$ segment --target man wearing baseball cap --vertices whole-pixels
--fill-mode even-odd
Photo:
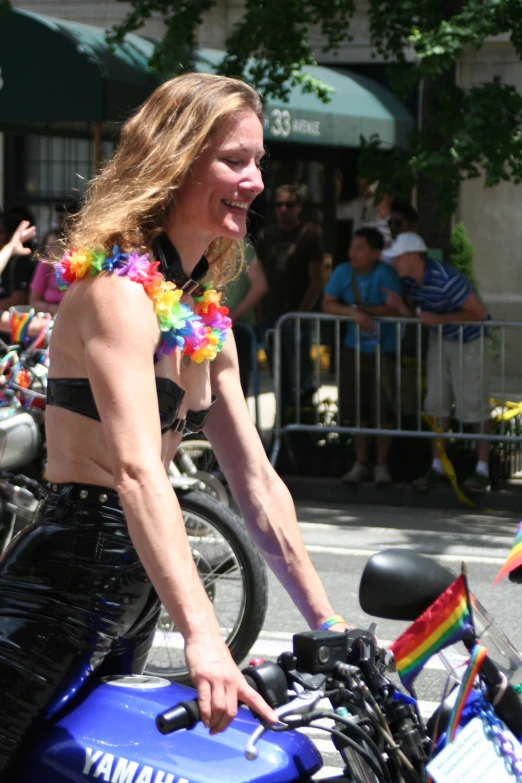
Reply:
[[[412,231],[399,234],[387,253],[404,284],[404,299],[395,292],[386,290],[388,304],[398,310],[402,317],[412,317],[417,315],[422,324],[430,328],[427,368],[427,392],[424,405],[425,414],[438,417],[445,432],[449,429],[451,404],[455,397],[457,405],[457,417],[463,421],[475,425],[476,430],[487,435],[492,430],[489,416],[488,369],[488,352],[481,339],[482,326],[474,325],[459,326],[459,322],[486,320],[489,316],[486,307],[464,276],[452,266],[428,258],[428,249],[422,237]],[[489,486],[489,440],[479,440],[477,444],[477,465],[473,474],[464,481],[463,488],[478,493]],[[433,440],[433,461],[428,473],[412,482],[417,489],[424,490],[447,482],[435,445]]]

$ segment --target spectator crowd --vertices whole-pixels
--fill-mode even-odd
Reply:
[[[355,463],[341,479],[350,486],[372,478],[378,485],[392,482],[388,464],[392,431],[397,425],[397,365],[406,327],[379,319],[388,317],[416,320],[428,333],[425,414],[433,417],[442,431],[448,431],[455,399],[457,418],[485,435],[478,441],[476,470],[463,482],[466,490],[478,492],[489,487],[489,434],[488,353],[482,342],[488,331],[475,323],[488,320],[487,309],[466,278],[452,266],[433,258],[417,229],[417,213],[411,204],[394,199],[389,193],[376,200],[374,188],[359,180],[359,195],[350,202],[337,204],[337,221],[350,221],[351,233],[346,259],[337,264],[328,280],[325,275],[325,256],[320,219],[303,220],[303,190],[295,184],[281,184],[274,193],[275,223],[266,226],[245,249],[246,266],[227,291],[226,303],[230,310],[238,355],[243,393],[248,396],[256,355],[257,338],[265,346],[269,362],[273,367],[273,346],[269,336],[277,320],[286,313],[322,312],[347,319],[339,367],[339,425],[369,430],[387,430],[389,434],[376,433],[376,463],[370,466],[369,434],[354,434]],[[61,257],[65,220],[77,210],[77,202],[58,206],[56,226],[44,234],[38,249],[35,245],[34,217],[27,208],[11,208],[0,216],[0,324],[0,330],[8,331],[7,309],[28,305],[38,312],[55,315],[64,292],[58,289],[52,263]],[[281,330],[280,390],[283,414],[292,413],[296,398],[304,408],[316,393],[311,357],[312,320],[301,319],[298,331],[293,320],[287,320]],[[425,490],[448,482],[434,439],[433,458],[429,472],[413,481],[418,490]],[[294,372],[299,359],[299,373]]]
[[[487,309],[466,278],[452,266],[432,257],[422,237],[417,232],[417,213],[412,205],[385,194],[377,200],[374,188],[361,180],[359,195],[349,203],[338,204],[336,217],[340,221],[350,220],[352,229],[346,260],[339,262],[325,285],[322,230],[320,224],[302,220],[303,202],[299,186],[284,184],[275,191],[275,223],[266,227],[257,238],[252,269],[257,285],[250,288],[249,307],[257,306],[259,334],[271,360],[271,343],[265,338],[279,317],[287,313],[323,312],[349,319],[340,356],[339,382],[339,425],[369,430],[388,430],[388,434],[376,433],[376,465],[370,466],[369,434],[355,433],[354,442],[356,461],[341,480],[350,485],[372,478],[378,485],[392,482],[388,464],[391,441],[389,432],[397,427],[396,381],[399,352],[407,327],[378,319],[390,317],[419,322],[427,334],[426,394],[422,411],[443,431],[448,431],[455,399],[455,416],[485,436],[477,442],[477,466],[462,484],[467,491],[479,492],[489,487],[489,434],[490,430],[487,354],[481,338],[488,330],[471,323],[488,320]],[[292,415],[296,391],[303,408],[316,392],[311,365],[311,320],[301,319],[298,331],[292,319],[285,322],[281,330],[280,388],[283,417]],[[413,481],[416,488],[423,491],[448,482],[434,438],[432,463],[427,473]],[[299,373],[294,372],[299,359]]]

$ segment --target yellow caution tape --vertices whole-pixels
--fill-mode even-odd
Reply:
[[[435,438],[437,452],[445,473],[456,496],[462,504],[468,507],[476,509],[484,513],[497,516],[512,516],[506,512],[496,509],[486,508],[477,506],[461,489],[458,484],[457,479],[453,465],[447,454],[441,438]],[[423,419],[434,432],[440,433],[444,432],[437,424],[436,416],[429,416],[423,413],[422,415]],[[509,403],[517,407],[522,404],[516,403]]]
[[[456,474],[452,463],[447,454],[441,438],[435,438],[435,443],[439,459],[440,459],[445,473],[458,499],[464,505],[473,508],[479,507],[468,498],[458,485]],[[437,425],[436,417],[427,415],[423,413],[422,415],[424,420],[432,430],[433,432],[442,433],[442,428]]]

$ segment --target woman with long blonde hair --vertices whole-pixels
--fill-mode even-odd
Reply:
[[[224,730],[236,713],[238,698],[268,721],[276,720],[273,711],[247,684],[230,656],[209,600],[195,568],[180,509],[165,470],[185,431],[205,428],[253,539],[311,627],[347,627],[333,610],[301,539],[290,494],[270,465],[247,410],[240,386],[235,348],[226,311],[212,286],[222,286],[238,269],[249,206],[263,188],[259,164],[263,155],[261,102],[255,91],[239,80],[191,73],[163,84],[125,125],[117,154],[93,183],[69,236],[69,250],[58,265],[62,284],[68,286],[51,340],[47,418],[48,482],[38,517],[14,541],[0,562],[0,780],[8,780],[10,761],[43,721],[51,719],[93,676],[143,671],[162,601],[185,640],[185,658],[198,695],[202,720],[214,733]]]

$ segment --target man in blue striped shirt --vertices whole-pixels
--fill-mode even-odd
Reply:
[[[443,430],[449,430],[451,404],[454,397],[457,405],[457,417],[465,422],[474,424],[476,431],[486,434],[490,432],[488,380],[488,358],[487,331],[485,326],[460,323],[482,321],[489,317],[486,307],[464,276],[453,267],[429,258],[426,244],[418,234],[407,232],[399,235],[387,252],[404,285],[404,300],[393,291],[387,291],[387,303],[406,317],[417,315],[422,324],[430,328],[427,368],[427,391],[424,407],[426,414],[437,417]],[[477,441],[477,465],[473,474],[464,482],[463,487],[471,492],[479,492],[489,487],[489,440]],[[434,440],[432,465],[427,474],[413,481],[417,489],[424,490],[447,482]]]

